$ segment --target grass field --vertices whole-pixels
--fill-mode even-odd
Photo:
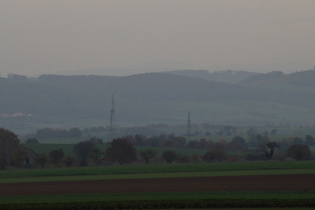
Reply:
[[[253,170],[249,171],[245,170],[233,171],[219,171],[197,172],[179,172],[157,173],[145,173],[123,174],[116,174],[94,175],[46,175],[30,176],[15,178],[5,178],[0,180],[0,183],[13,183],[32,182],[67,181],[72,181],[95,180],[118,179],[135,179],[158,178],[165,178],[188,177],[198,177],[221,176],[238,176],[261,175],[268,175],[291,174],[315,174],[315,169],[275,169],[273,170]]]
[[[70,194],[59,196],[61,195],[43,195],[21,196],[0,196],[0,203],[26,203],[34,201],[36,199],[38,203],[43,202],[62,202],[66,203],[83,201],[87,202],[100,201],[125,201],[127,200],[132,201],[132,200],[136,201],[143,200],[141,201],[150,200],[174,200],[197,199],[244,199],[244,198],[253,200],[254,199],[282,199],[289,200],[296,199],[300,200],[305,199],[314,199],[315,195],[315,191],[313,192],[193,192],[195,193],[187,192],[173,192],[131,193],[107,193],[106,195],[102,194]]]
[[[299,209],[303,207],[310,207],[315,205],[315,190],[304,192],[175,192],[118,193],[94,194],[69,194],[10,196],[0,196],[0,209],[5,209],[9,208],[18,209],[102,209],[110,208],[129,209],[150,209],[155,208],[163,209],[186,208],[204,209],[210,206],[214,208],[247,207],[265,207],[269,208],[282,207],[295,207]],[[117,179],[127,179],[134,178],[138,179],[155,178],[186,177],[219,176],[267,175],[278,174],[315,174],[315,163],[312,161],[290,162],[262,161],[260,162],[218,163],[182,164],[169,164],[110,166],[96,167],[57,168],[39,169],[16,169],[0,171],[0,183],[17,183],[26,182],[92,180]]]
[[[118,165],[98,167],[82,167],[60,168],[34,169],[17,169],[0,171],[0,183],[18,182],[45,181],[87,180],[100,179],[115,179],[136,178],[187,177],[210,176],[224,176],[247,175],[289,174],[306,174],[315,173],[315,164],[313,161],[287,162],[262,161],[260,162],[212,163],[201,163],[175,164],[129,165],[122,166]]]

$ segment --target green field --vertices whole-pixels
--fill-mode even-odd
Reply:
[[[125,193],[89,194],[43,195],[19,196],[4,196],[0,197],[0,209],[12,208],[17,209],[79,209],[90,209],[95,208],[97,209],[119,207],[119,209],[144,209],[157,208],[161,209],[166,208],[200,208],[202,209],[209,206],[217,208],[239,207],[243,206],[247,208],[252,207],[300,207],[309,207],[315,205],[315,191],[308,192],[176,192]],[[315,163],[312,161],[290,162],[262,161],[260,162],[218,163],[173,164],[131,165],[120,166],[86,167],[62,168],[32,169],[13,169],[0,171],[0,183],[54,181],[115,179],[119,179],[136,178],[140,179],[151,178],[184,177],[217,176],[259,175],[278,174],[315,174]]]
[[[57,195],[49,196],[45,195],[37,196],[22,196],[7,197],[5,196],[0,198],[0,208],[3,209],[230,209],[228,208],[237,209],[284,209],[312,209],[314,206],[314,197],[315,193],[298,193],[264,192],[263,194],[255,192],[241,193],[243,192],[235,192],[232,194],[227,192],[227,193],[169,193],[141,193],[125,194],[121,193],[117,194],[99,194],[79,195],[75,194],[63,196]]]
[[[34,169],[16,169],[0,171],[0,183],[24,182],[43,181],[57,181],[80,180],[118,179],[135,178],[152,178],[185,177],[216,176],[258,175],[279,174],[315,174],[315,165],[314,161],[288,162],[260,161],[262,162],[215,163],[201,163],[175,164],[129,165],[122,166],[118,165],[98,167],[82,167],[60,168]]]

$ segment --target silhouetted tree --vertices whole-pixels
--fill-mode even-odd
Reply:
[[[39,164],[41,167],[42,168],[46,168],[46,164],[48,161],[48,156],[45,154],[39,154],[35,159],[35,163]]]
[[[202,138],[198,141],[199,140],[194,140],[188,141],[187,145],[185,146],[188,148],[205,149],[210,149],[214,147],[214,144],[212,140],[207,140]]]
[[[26,163],[27,158],[28,160],[28,155],[29,153],[28,149],[25,148],[21,146],[18,149],[14,150],[14,151],[12,155],[13,158],[12,159],[13,165],[16,166],[20,167],[24,165],[24,163]]]
[[[4,169],[8,166],[12,165],[14,161],[14,153],[15,153],[20,149],[21,145],[20,146],[20,141],[17,136],[17,135],[10,131],[2,128],[0,128],[0,169]]]
[[[231,134],[235,132],[235,128],[230,126],[225,126],[221,127],[217,134],[220,135],[233,135]]]
[[[207,140],[203,138],[199,140],[198,147],[197,148],[201,149],[205,149],[211,147],[213,143],[210,139],[208,142]]]
[[[315,141],[314,143],[314,139],[313,136],[309,135],[306,135],[305,138],[305,144],[309,145],[310,146],[314,145]]]
[[[146,164],[149,164],[151,159],[154,158],[157,153],[155,150],[148,148],[150,149],[143,150],[139,152],[140,156],[145,160]]]
[[[37,130],[36,137],[41,138],[66,138],[70,137],[70,135],[68,131],[64,129],[56,129],[48,128],[45,128]]]
[[[79,128],[75,127],[75,128],[68,129],[70,130],[68,131],[72,138],[78,138],[82,137],[82,132]]]
[[[236,137],[232,137],[234,138],[230,141],[232,142],[236,142],[240,144],[245,148],[247,148],[247,144],[245,139],[243,137],[239,136],[234,136]]]
[[[269,142],[262,146],[262,151],[264,152],[265,156],[267,159],[271,159],[275,152],[275,150],[279,148],[280,147],[278,143],[274,141],[269,141]]]
[[[70,137],[70,133],[65,129],[56,129],[55,132],[55,136],[53,137],[60,138],[69,138]]]
[[[183,136],[177,136],[177,138],[176,136],[174,140],[175,142],[175,147],[185,147],[187,142],[186,138]]]
[[[89,141],[78,142],[74,147],[74,152],[77,156],[80,162],[80,166],[85,166],[87,165],[87,161],[89,154],[91,151],[95,146],[94,144]]]
[[[257,134],[249,136],[249,142],[248,144],[253,147],[262,147],[262,145],[264,145],[269,142],[269,137],[265,135],[264,136],[260,134]]]
[[[174,139],[166,139],[162,141],[160,145],[162,147],[173,147],[177,144],[176,143]]]
[[[134,142],[135,140],[134,145],[139,146],[146,146],[147,144],[147,140],[145,136],[141,135],[137,135],[139,134],[135,135]]]
[[[296,160],[306,160],[310,159],[311,155],[311,151],[309,147],[310,146],[299,144],[293,144],[295,145],[291,145],[287,150],[286,154],[287,156],[292,158]]]
[[[127,139],[123,138],[119,138],[112,140],[112,142],[110,143],[110,147],[106,149],[106,158],[108,158],[110,160],[115,162],[116,161],[121,165],[134,162],[137,158],[136,154],[137,154],[135,149],[134,147]]]
[[[177,159],[178,155],[175,151],[171,150],[167,150],[163,152],[162,157],[167,163],[172,163]]]
[[[54,137],[56,136],[55,131],[54,129],[50,128],[45,128],[37,130],[36,135],[36,137],[41,138],[49,138]]]
[[[207,152],[202,156],[202,159],[206,162],[218,161],[222,161],[222,160],[226,159],[226,153],[224,145],[216,143],[214,147],[214,148]]]
[[[62,149],[57,149],[59,150],[54,150],[49,153],[49,156],[53,163],[55,164],[59,164],[59,163],[64,157],[64,153]]]
[[[104,155],[104,151],[103,153],[99,148],[95,147],[91,150],[89,157],[94,161],[96,165],[100,165],[101,163],[102,158],[103,160],[102,156]]]

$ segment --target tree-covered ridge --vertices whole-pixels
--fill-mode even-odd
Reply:
[[[82,121],[89,119],[108,121],[112,95],[115,95],[117,113],[121,122],[138,124],[145,123],[185,123],[188,110],[191,110],[195,121],[212,121],[216,118],[238,122],[249,120],[257,122],[265,121],[270,122],[283,122],[284,115],[287,120],[295,119],[300,123],[304,118],[304,123],[310,122],[308,117],[312,114],[311,110],[315,105],[315,100],[312,80],[315,71],[307,71],[286,75],[279,73],[259,74],[260,79],[248,80],[238,84],[230,84],[185,76],[162,73],[152,73],[135,75],[123,77],[95,76],[71,76],[43,75],[38,78],[29,78],[14,76],[7,78],[1,78],[0,83],[1,107],[0,121],[3,125],[15,127],[24,126],[30,123],[34,124],[53,123],[72,121]],[[18,116],[23,116],[24,120],[13,121]],[[299,119],[292,115],[301,115]],[[304,112],[304,116],[299,114]],[[246,104],[250,107],[245,108]]]

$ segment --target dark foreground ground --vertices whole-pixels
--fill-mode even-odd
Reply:
[[[315,191],[315,174],[303,174],[301,175],[268,175],[246,176],[205,177],[177,178],[134,179],[112,180],[77,181],[44,182],[22,183],[10,183],[0,184],[0,196],[5,195],[25,195],[48,194],[93,193],[108,193],[131,192],[162,192],[209,191],[207,192],[216,191]]]

